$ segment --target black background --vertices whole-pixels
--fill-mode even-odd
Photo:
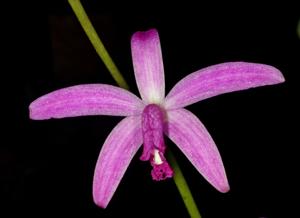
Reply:
[[[286,79],[284,84],[259,88],[219,96],[187,107],[199,117],[213,137],[221,153],[231,188],[228,194],[220,193],[210,186],[171,142],[166,141],[178,158],[203,217],[289,217],[296,208],[297,189],[298,157],[296,136],[298,131],[297,94],[298,75],[300,71],[300,39],[297,35],[297,23],[300,16],[291,5],[284,4],[276,9],[259,5],[243,4],[230,6],[183,3],[179,5],[170,5],[164,9],[159,5],[136,5],[130,9],[104,7],[100,1],[93,0],[83,3],[95,27],[114,60],[135,94],[139,94],[135,84],[130,52],[130,37],[136,31],[156,27],[160,34],[165,70],[167,93],[175,83],[188,74],[206,66],[229,61],[244,61],[270,64],[281,70]],[[151,181],[149,164],[139,161],[140,151],[132,162],[107,209],[98,208],[92,201],[92,181],[94,166],[103,142],[111,130],[122,118],[116,117],[95,116],[42,121],[31,121],[28,117],[28,106],[35,98],[59,88],[84,83],[100,83],[115,84],[85,35],[66,1],[27,2],[9,7],[12,11],[6,16],[2,32],[5,38],[2,42],[3,66],[1,71],[2,119],[2,141],[0,149],[0,217],[9,217],[20,212],[24,215],[59,215],[89,217],[189,217],[172,180],[159,183]]]

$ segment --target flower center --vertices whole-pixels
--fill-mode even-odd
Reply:
[[[173,171],[166,160],[164,155],[166,148],[164,141],[163,135],[164,117],[164,112],[158,105],[154,104],[149,104],[144,108],[142,115],[142,124],[143,140],[144,142],[143,147],[143,151],[140,160],[145,161],[150,161],[153,168],[151,172],[152,178],[157,181],[172,177],[173,175]]]

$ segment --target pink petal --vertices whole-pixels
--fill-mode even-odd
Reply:
[[[208,132],[204,126],[195,115],[188,111],[184,109],[176,109],[178,110],[167,111],[167,122],[165,130],[165,134],[174,142],[206,180],[218,190],[221,192],[225,192],[229,191],[229,187],[226,175],[222,161],[218,150],[213,140]]]
[[[197,71],[187,76],[177,83],[166,97],[165,106],[168,109],[173,109],[180,108],[211,97],[222,94],[235,91],[267,85],[270,85],[284,82],[285,79],[279,70],[269,65],[251,63],[241,62],[229,62],[226,63],[215,65]]]
[[[93,195],[94,201],[99,207],[105,208],[108,204],[117,188],[117,187],[121,180],[133,157],[136,153],[142,143],[141,116],[132,116],[124,119],[114,128],[106,140],[101,150],[96,166],[94,175],[93,188]]]
[[[136,32],[132,37],[131,41],[131,45],[133,64],[137,85],[142,98],[146,103],[161,103],[165,96],[165,91],[164,70],[161,50],[160,41],[158,33],[155,29],[151,29],[151,30],[143,32]]]
[[[71,117],[89,115],[105,115],[124,116],[141,114],[144,106],[140,99],[131,93],[123,89],[109,85],[99,84],[90,84],[88,85],[79,85],[58,90],[45,95],[32,102],[29,107],[30,113],[30,118],[36,120],[55,118]]]

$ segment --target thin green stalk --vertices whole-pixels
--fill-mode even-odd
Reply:
[[[68,0],[68,1],[76,16],[85,32],[96,51],[102,60],[114,79],[120,87],[127,89],[129,88],[125,80],[113,61],[103,44],[87,15],[80,1],[81,0]]]
[[[105,64],[112,76],[119,86],[126,89],[130,89],[122,75],[119,71],[111,58],[108,53],[100,39],[92,25],[79,0],[67,0],[71,6],[81,25],[98,54],[102,60]],[[191,193],[187,183],[177,162],[173,154],[169,150],[168,155],[168,159],[174,171],[174,176],[173,178],[189,214],[193,218],[201,218],[201,216]]]
[[[168,160],[170,163],[170,164],[174,171],[174,175],[173,178],[179,192],[181,196],[191,218],[201,218],[201,216],[193,197],[188,185],[178,164],[173,153],[169,150],[168,153]]]

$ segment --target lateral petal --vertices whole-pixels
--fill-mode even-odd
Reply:
[[[167,111],[167,122],[165,128],[165,133],[178,147],[185,155],[205,179],[218,190],[221,192],[225,192],[229,191],[229,186],[224,168],[221,157],[217,148],[213,140],[208,132],[204,126],[196,116],[190,112],[184,109],[176,109],[178,110]]]
[[[108,204],[116,190],[121,180],[133,157],[136,153],[142,143],[141,116],[131,116],[126,118],[125,118],[115,127],[107,138],[101,150],[96,166],[94,174],[93,187],[93,195],[94,201],[99,207],[105,208]]]
[[[90,84],[86,85],[79,85],[61,89],[54,91],[39,98],[32,102],[29,107],[30,113],[30,118],[36,120],[40,120],[54,118],[74,117],[88,115],[102,115],[125,116],[142,114],[141,113],[144,107],[143,102],[136,96],[124,89],[109,85],[99,84]]]
[[[200,70],[188,75],[177,83],[172,89],[165,99],[165,107],[168,109],[175,109],[183,107],[214,96],[230,92],[248,89],[260,86],[276,84],[284,82],[285,79],[279,70],[271,66],[262,64],[239,62],[229,62],[211,66]]]

